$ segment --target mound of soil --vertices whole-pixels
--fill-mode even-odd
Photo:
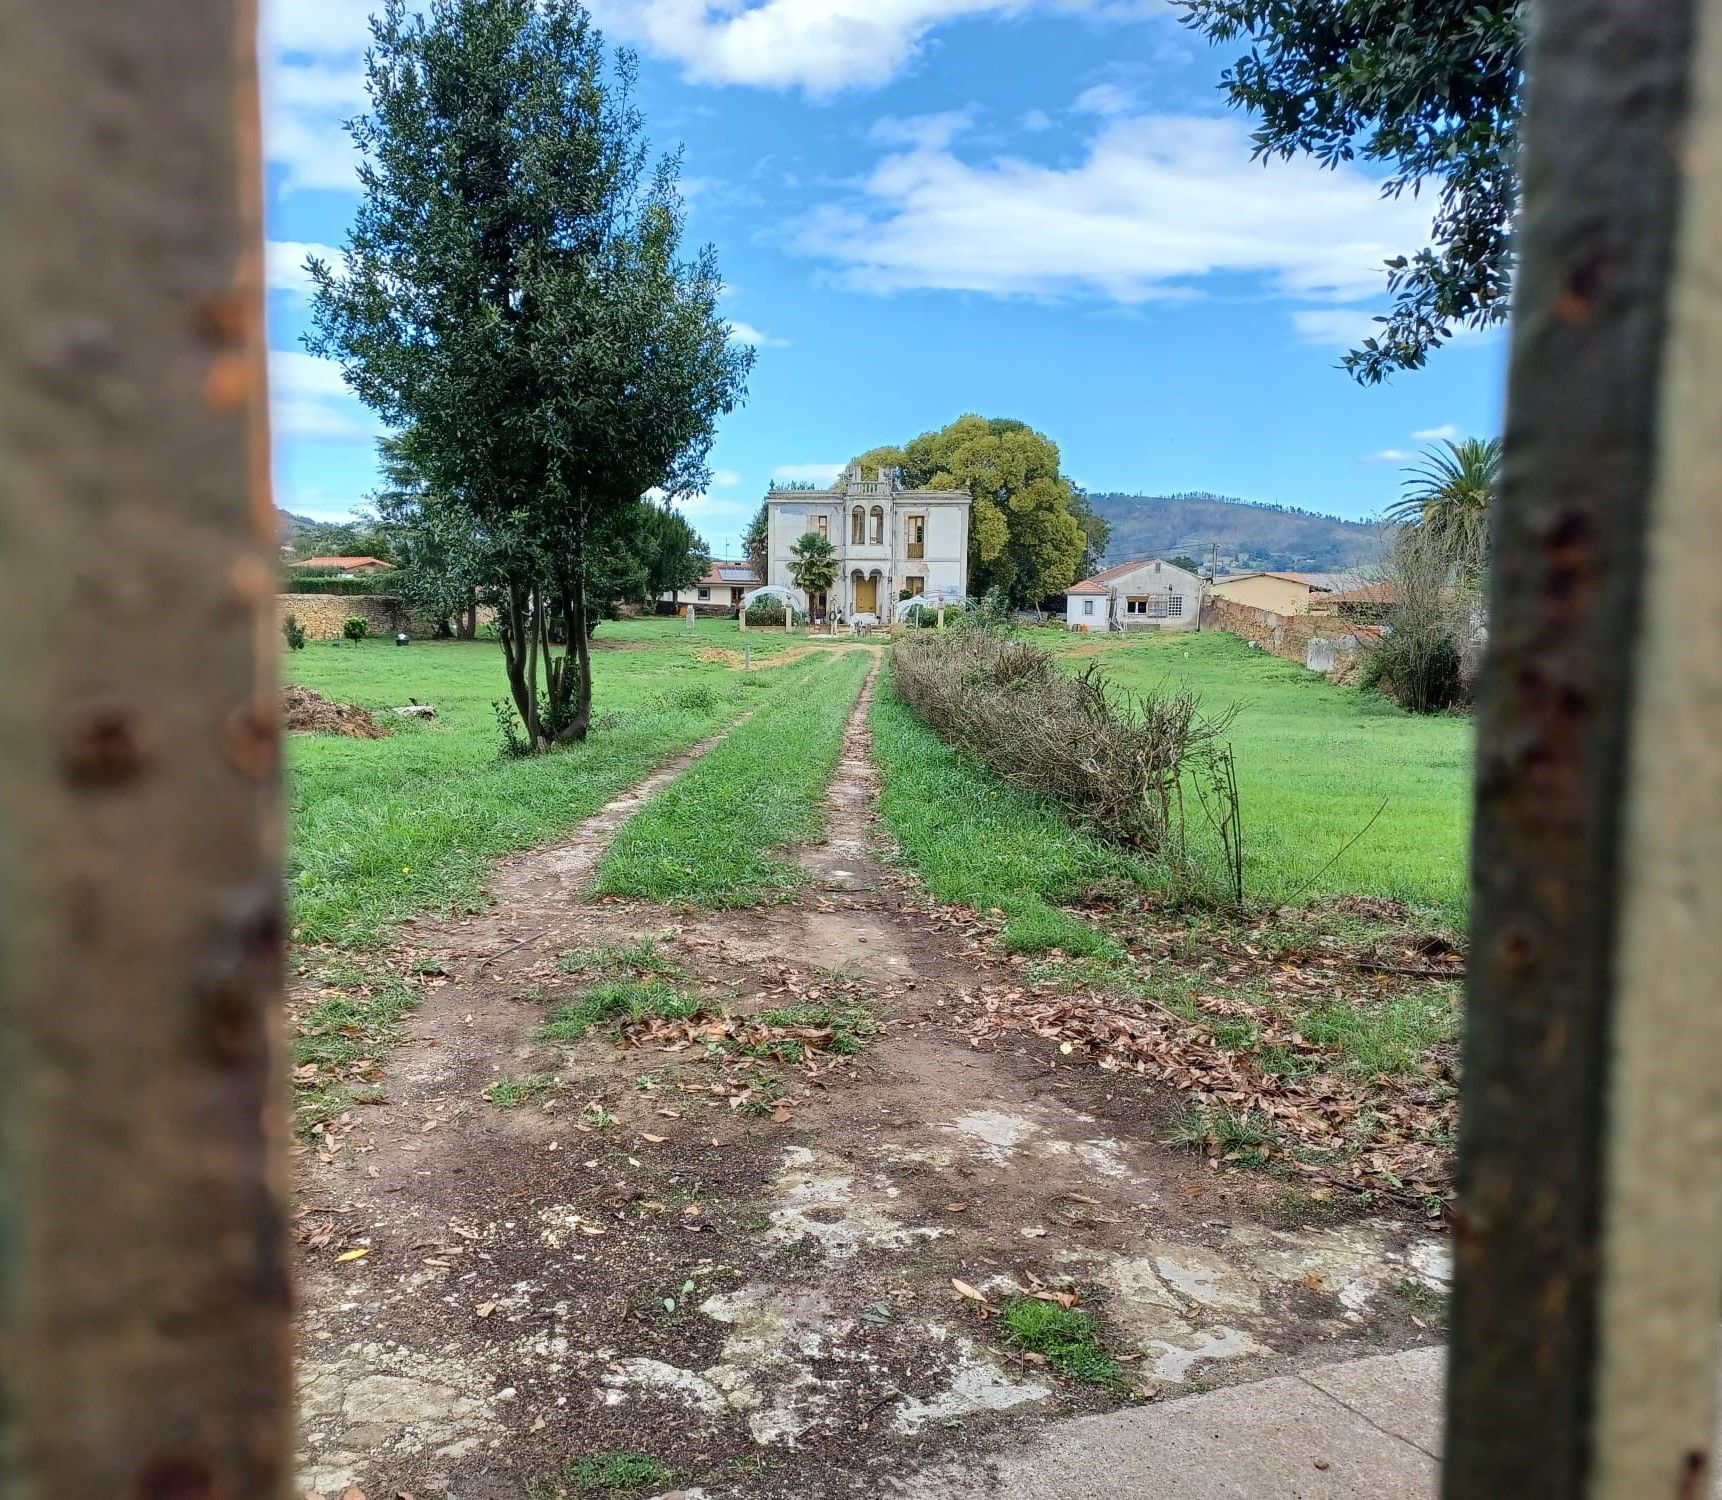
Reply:
[[[340,734],[361,739],[378,739],[387,737],[389,730],[378,723],[370,712],[354,705],[335,703],[314,690],[299,685],[288,685],[283,688],[283,705],[284,727],[290,731]]]

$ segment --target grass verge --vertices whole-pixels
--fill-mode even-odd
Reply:
[[[393,973],[347,964],[332,966],[319,975],[321,994],[295,1018],[291,1044],[294,1128],[299,1135],[310,1134],[374,1092],[380,1081],[380,1061],[400,1035],[402,1020],[418,1005],[419,993],[415,987]]]
[[[595,653],[595,701],[600,723],[586,744],[527,759],[504,759],[491,702],[505,696],[499,651],[492,643],[417,642],[403,651],[386,642],[317,644],[287,657],[287,675],[335,699],[380,711],[413,698],[438,708],[434,720],[390,719],[390,737],[369,742],[331,735],[292,735],[287,748],[293,824],[287,888],[296,940],[350,948],[377,945],[400,919],[418,910],[478,910],[491,863],[498,856],[551,839],[595,811],[631,784],[753,705],[769,701],[793,668],[746,671],[701,656],[703,636],[679,636],[674,622],[630,622],[635,634],[622,647]]]
[[[801,884],[804,872],[776,851],[818,836],[822,796],[840,755],[845,724],[871,663],[871,655],[854,651],[797,674],[753,716],[624,824],[599,867],[597,892],[722,907],[758,904]]]
[[[1279,902],[1293,894],[1365,893],[1438,908],[1449,925],[1463,925],[1475,725],[1464,716],[1408,714],[1374,692],[1337,684],[1225,633],[1143,632],[1123,638],[1080,636],[1060,630],[1034,633],[1033,639],[1074,669],[1099,660],[1107,677],[1136,693],[1167,686],[1195,691],[1208,711],[1238,706],[1227,732],[1237,758],[1250,897]]]
[[[1070,954],[1122,956],[1120,947],[1098,927],[1059,906],[1078,900],[1088,885],[1111,878],[1137,883],[1148,878],[1143,866],[1114,847],[1071,826],[1059,811],[1000,783],[976,763],[943,743],[910,709],[886,689],[875,695],[871,720],[875,758],[883,775],[880,805],[885,827],[935,898],[1006,914],[1003,946],[1011,952],[1038,953],[1058,949]]]

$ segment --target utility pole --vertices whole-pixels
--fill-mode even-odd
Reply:
[[[11,1500],[282,1500],[291,1457],[290,1322],[285,1210],[285,1083],[279,1041],[283,930],[276,601],[279,541],[268,479],[255,22],[250,0],[0,0],[0,640],[7,680],[0,698],[0,1494]]]

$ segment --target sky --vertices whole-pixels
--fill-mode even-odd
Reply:
[[[721,422],[707,489],[682,506],[716,552],[728,554],[771,480],[828,480],[851,456],[975,413],[1022,418],[1058,441],[1065,472],[1089,490],[1155,493],[1201,490],[1362,518],[1389,505],[1418,450],[1434,440],[1499,431],[1506,343],[1499,331],[1461,336],[1420,370],[1363,388],[1336,366],[1385,306],[1383,259],[1424,242],[1429,200],[1383,198],[1369,169],[1250,159],[1249,120],[1228,108],[1217,84],[1239,46],[1214,48],[1179,24],[1166,0],[590,0],[608,39],[640,55],[640,100],[655,149],[681,149],[690,241],[717,247],[733,338],[758,350],[746,404]],[[376,421],[348,392],[338,368],[305,352],[307,253],[338,249],[357,204],[356,159],[340,122],[363,109],[368,0],[264,0],[263,53],[272,408],[277,504],[298,514],[339,520],[365,504],[375,482]]]

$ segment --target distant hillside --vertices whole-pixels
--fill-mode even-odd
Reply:
[[[1211,548],[1217,548],[1219,570],[1290,569],[1316,572],[1339,571],[1380,562],[1387,528],[1295,509],[1255,503],[1202,493],[1155,496],[1091,493],[1088,498],[1094,509],[1112,528],[1105,559],[1109,565],[1142,556],[1169,557],[1183,553],[1207,565]]]
[[[387,556],[386,543],[369,525],[346,522],[324,522],[277,509],[282,546],[292,549],[284,556],[289,560],[324,555],[370,555]]]

